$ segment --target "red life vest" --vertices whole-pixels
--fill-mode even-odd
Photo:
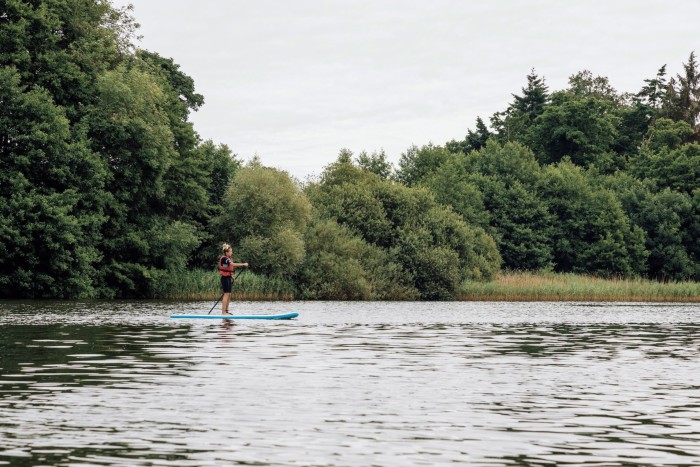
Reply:
[[[220,276],[231,277],[234,270],[233,261],[226,256],[220,257],[218,265],[219,272]],[[225,259],[228,260],[228,266],[223,265]]]

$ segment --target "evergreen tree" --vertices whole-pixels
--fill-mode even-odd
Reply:
[[[678,90],[678,104],[680,112],[680,119],[688,123],[694,129],[693,141],[700,142],[700,74],[694,51],[688,57],[688,62],[683,64],[684,74],[678,76],[679,89]]]
[[[481,117],[477,117],[475,131],[470,130],[469,128],[465,140],[459,141],[452,140],[445,144],[445,149],[453,153],[461,153],[466,154],[473,150],[478,150],[484,146],[489,138],[492,136]]]
[[[548,88],[543,77],[538,76],[533,68],[527,76],[527,87],[522,88],[522,96],[512,94],[514,101],[512,105],[514,109],[524,115],[530,123],[543,112],[549,98]]]
[[[550,97],[544,78],[537,75],[533,68],[527,76],[527,87],[521,88],[522,96],[512,94],[514,100],[504,112],[497,112],[491,118],[491,125],[501,142],[517,141],[523,143],[528,143],[530,128],[535,119],[544,112]]]
[[[665,99],[665,95],[667,88],[666,77],[666,65],[663,65],[658,71],[656,77],[651,79],[646,79],[643,81],[647,84],[635,95],[654,112],[657,112],[661,107]]]

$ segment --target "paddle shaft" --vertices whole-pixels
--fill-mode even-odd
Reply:
[[[222,294],[212,307],[207,314],[209,315],[221,300],[223,298],[224,294],[222,292]]]
[[[217,305],[222,299],[225,293],[222,293],[222,294],[212,307],[207,314],[209,315]],[[245,269],[244,269],[240,272],[238,273],[233,275],[232,278],[232,284],[235,283],[235,282],[237,278],[241,273],[245,271]]]

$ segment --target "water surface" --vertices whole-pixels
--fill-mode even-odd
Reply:
[[[250,321],[172,320],[170,313],[208,312],[211,302],[0,302],[0,465],[26,466],[111,465],[437,465],[461,463],[476,465],[580,464],[603,465],[700,465],[700,306],[694,305],[559,303],[384,303],[306,302],[234,303],[234,313],[278,313],[297,311],[302,315],[294,321]]]

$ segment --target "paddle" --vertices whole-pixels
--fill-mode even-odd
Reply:
[[[207,314],[209,315],[221,300],[223,297],[225,293],[222,293],[222,294],[212,307]],[[248,269],[246,268],[237,273],[232,276],[232,285],[236,280],[240,274],[246,270]]]

